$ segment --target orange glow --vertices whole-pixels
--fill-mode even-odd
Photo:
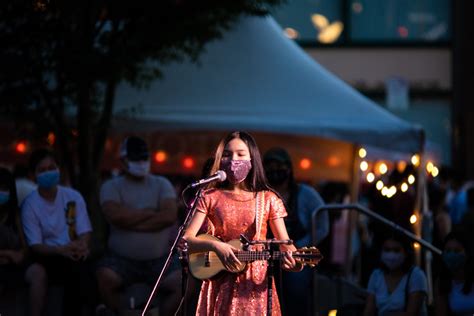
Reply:
[[[54,145],[56,138],[55,134],[53,132],[49,132],[47,138],[47,140],[48,144],[52,146],[53,145]]]
[[[165,151],[161,150],[157,151],[156,151],[154,156],[155,162],[160,163],[164,163],[167,159],[167,153]],[[184,162],[183,163],[184,165]]]
[[[26,142],[22,141],[18,142],[15,146],[15,151],[20,154],[25,154],[27,150],[27,146]]]
[[[191,157],[186,157],[182,160],[182,164],[185,169],[193,169],[195,165],[195,160]]]
[[[310,168],[312,163],[310,159],[306,158],[302,158],[304,159],[301,159],[299,165],[301,169],[306,170]]]
[[[330,156],[327,161],[327,164],[331,167],[338,167],[341,163],[341,159],[336,156]]]

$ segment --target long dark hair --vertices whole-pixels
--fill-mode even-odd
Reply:
[[[18,214],[18,204],[16,188],[15,181],[13,176],[11,172],[6,168],[0,167],[0,188],[9,192],[10,197],[7,203],[0,207],[2,211],[7,211],[8,213],[6,223],[6,225],[17,230],[16,223],[16,217]]]
[[[386,241],[391,240],[396,242],[401,245],[404,250],[405,254],[405,259],[401,266],[401,270],[406,274],[414,264],[414,253],[411,241],[407,239],[407,238],[400,234],[387,234],[383,239],[380,250],[380,255],[383,250],[383,246]],[[383,271],[388,272],[389,270],[387,266],[380,260],[380,267]]]
[[[260,153],[255,140],[251,135],[243,131],[235,131],[230,133],[220,141],[215,153],[214,163],[210,173],[213,174],[219,170],[222,157],[225,148],[230,141],[237,138],[243,141],[249,149],[252,167],[248,175],[244,181],[246,186],[250,191],[255,192],[266,190],[270,190],[265,174]],[[227,180],[221,183],[211,183],[208,187],[224,188],[229,186],[229,182]]]
[[[463,268],[465,273],[465,278],[462,290],[463,294],[468,294],[471,290],[473,285],[474,279],[474,261],[473,244],[470,239],[468,234],[464,230],[458,229],[452,231],[445,237],[443,245],[443,250],[449,241],[454,240],[460,243],[463,247],[465,251],[466,257],[466,261]],[[440,290],[443,295],[448,295],[451,290],[452,286],[452,273],[446,266],[443,261],[441,265],[440,282]]]

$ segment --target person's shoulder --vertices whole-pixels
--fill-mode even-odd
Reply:
[[[171,182],[166,176],[155,174],[148,174],[147,176],[149,181],[156,184],[162,184],[164,183],[171,184]]]
[[[372,272],[370,276],[370,278],[376,280],[381,279],[379,278],[383,277],[383,273],[384,274],[383,270],[379,268],[375,268]]]
[[[315,188],[305,183],[299,183],[298,185],[299,189],[299,193],[301,194],[310,195],[318,195],[319,197],[319,194]]]
[[[27,207],[28,206],[37,204],[39,196],[39,193],[37,189],[35,189],[26,196],[22,203],[21,208]]]
[[[125,176],[123,175],[119,175],[110,178],[103,182],[101,186],[103,187],[107,187],[112,185],[116,185],[121,183],[124,182],[125,178]]]
[[[420,267],[416,266],[414,266],[412,270],[412,274],[417,277],[425,277],[425,273]]]
[[[63,195],[65,195],[72,198],[77,198],[81,199],[83,198],[80,192],[73,188],[65,186],[58,186],[58,192]]]
[[[206,188],[208,189],[204,189],[201,193],[201,196],[204,197],[211,197],[220,196],[222,193],[223,195],[222,191],[216,188]]]

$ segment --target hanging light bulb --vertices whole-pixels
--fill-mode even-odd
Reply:
[[[362,148],[360,148],[358,152],[360,158],[365,158],[367,154],[367,153],[366,149]]]
[[[360,168],[362,171],[366,171],[368,168],[368,163],[366,161],[362,161],[360,164]]]
[[[409,184],[413,184],[415,181],[415,177],[413,175],[409,175],[408,178],[408,182]]]
[[[372,183],[375,179],[375,175],[371,172],[368,173],[366,178],[369,183]]]

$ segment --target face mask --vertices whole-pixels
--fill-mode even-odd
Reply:
[[[237,184],[244,181],[252,167],[250,160],[226,160],[221,161],[220,168],[226,173],[228,181],[233,184]]]
[[[463,268],[466,260],[466,255],[461,253],[449,251],[448,252],[444,252],[442,256],[443,261],[447,267],[451,272],[454,272],[458,270]]]
[[[132,175],[138,177],[144,177],[149,173],[150,167],[150,162],[148,161],[140,161],[136,162],[132,161],[128,161],[128,172]]]
[[[268,180],[271,185],[280,185],[286,181],[289,177],[289,170],[283,169],[281,170],[270,170],[266,172],[266,175]]]
[[[8,191],[0,191],[0,205],[4,205],[5,204],[9,201],[10,197],[10,195]]]
[[[47,171],[41,173],[37,175],[36,180],[39,187],[45,189],[50,189],[58,185],[59,183],[60,177],[60,173],[58,169],[55,170]]]
[[[405,258],[403,253],[390,251],[383,251],[381,254],[381,261],[386,265],[388,269],[392,270],[396,269],[400,267],[404,261]]]

